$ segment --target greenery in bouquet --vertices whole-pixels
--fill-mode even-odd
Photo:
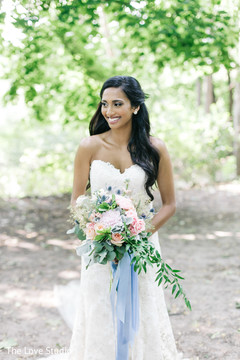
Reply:
[[[179,275],[180,270],[172,269],[168,264],[164,262],[159,252],[150,240],[152,226],[151,221],[154,214],[154,210],[151,206],[150,201],[138,194],[132,195],[128,188],[128,181],[125,189],[114,189],[114,187],[109,186],[106,190],[102,189],[95,192],[91,197],[83,195],[79,196],[74,207],[71,207],[71,219],[75,226],[67,232],[68,234],[75,233],[82,242],[76,250],[79,256],[85,256],[88,260],[87,268],[94,263],[106,264],[109,260],[116,263],[121,260],[126,252],[133,254],[132,263],[134,263],[134,269],[138,274],[142,271],[147,272],[147,265],[151,266],[155,263],[157,267],[156,276],[156,280],[159,286],[163,282],[165,286],[172,285],[172,293],[176,297],[183,295],[186,306],[191,310],[191,305],[178,281],[184,278]]]

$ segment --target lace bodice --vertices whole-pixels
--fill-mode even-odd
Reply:
[[[139,165],[135,164],[126,169],[122,174],[119,169],[115,168],[110,162],[106,162],[101,160],[93,160],[90,170],[90,175],[91,191],[92,193],[97,190],[101,188],[105,189],[109,186],[120,187],[124,187],[126,179],[129,179],[129,189],[135,192],[140,193],[145,193],[145,189],[144,186],[146,178],[146,174],[142,168]]]

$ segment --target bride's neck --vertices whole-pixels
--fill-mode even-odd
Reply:
[[[131,135],[131,129],[125,130],[127,129],[111,129],[109,133],[111,141],[115,144],[119,146],[119,147],[126,146],[128,145]]]

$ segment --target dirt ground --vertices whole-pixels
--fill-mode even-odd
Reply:
[[[174,300],[168,289],[164,292],[178,349],[187,358],[197,360],[207,359],[232,360],[240,359],[240,288],[239,284],[240,262],[240,185],[229,185],[200,189],[177,190],[178,208],[175,215],[159,232],[163,258],[176,268],[182,269],[182,273],[185,278],[183,285],[192,305],[192,313],[186,308],[181,298]],[[35,359],[53,353],[54,349],[68,348],[71,336],[71,332],[58,313],[53,293],[54,284],[65,284],[80,277],[80,259],[75,253],[76,240],[66,234],[68,214],[69,194],[59,197],[31,198],[0,200],[0,222],[2,230],[0,236],[1,275],[0,286],[0,359]]]

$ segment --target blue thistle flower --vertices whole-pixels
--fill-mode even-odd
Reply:
[[[106,189],[109,191],[113,190],[112,189],[112,186],[110,186]]]
[[[121,190],[118,189],[116,192],[119,196],[121,194]]]
[[[153,213],[155,211],[154,208],[151,208],[150,211],[151,212]]]

